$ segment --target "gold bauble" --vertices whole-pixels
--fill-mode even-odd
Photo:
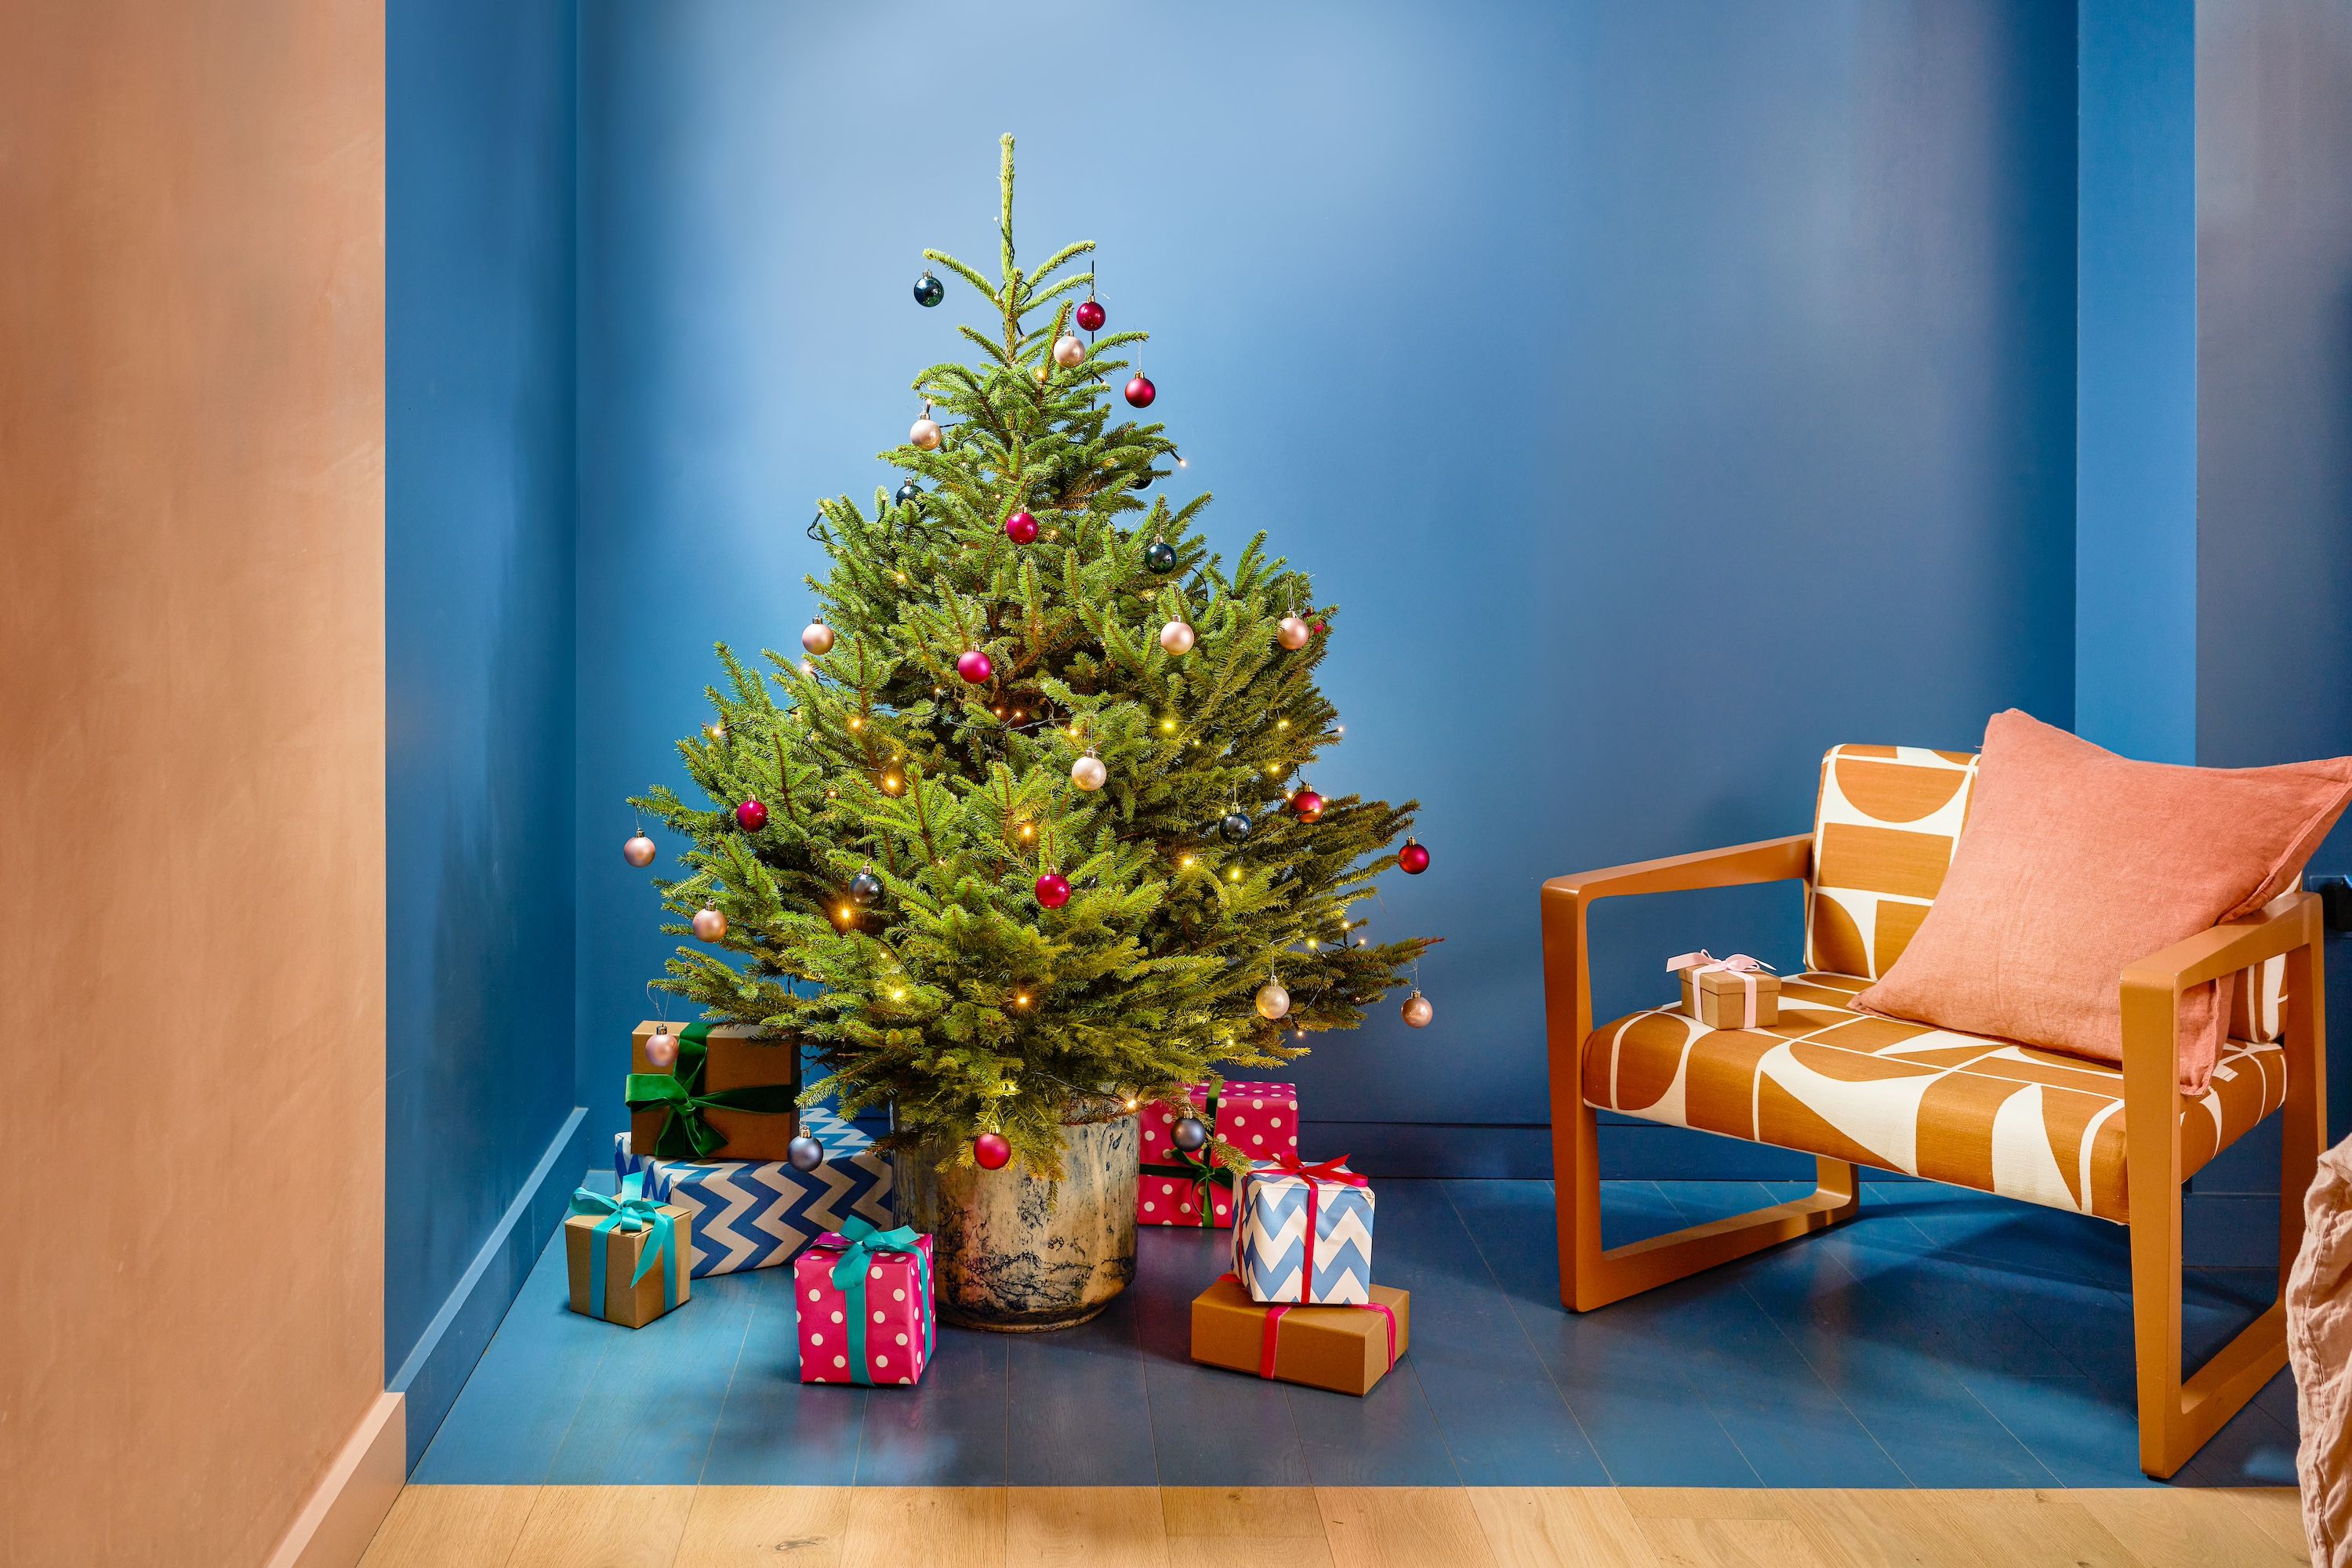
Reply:
[[[1270,1021],[1278,1021],[1287,1015],[1290,1005],[1290,995],[1278,981],[1271,981],[1256,992],[1255,1007],[1260,1016]]]
[[[1433,1020],[1433,1006],[1417,989],[1402,1003],[1401,1016],[1405,1024],[1416,1029],[1425,1027]]]

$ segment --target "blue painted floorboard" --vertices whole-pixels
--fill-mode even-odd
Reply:
[[[570,1313],[560,1236],[551,1239],[416,1469],[418,1481],[792,1484],[1236,1485],[2137,1486],[2127,1250],[2120,1228],[1916,1182],[1872,1184],[1854,1223],[1582,1317],[1559,1306],[1551,1187],[1542,1181],[1387,1181],[1379,1184],[1375,1276],[1413,1294],[1411,1354],[1362,1401],[1194,1364],[1188,1358],[1190,1300],[1226,1267],[1227,1232],[1145,1229],[1135,1285],[1090,1325],[1053,1335],[999,1336],[947,1329],[923,1382],[912,1389],[801,1385],[789,1268],[701,1279],[677,1313],[635,1331]],[[2179,1479],[2193,1485],[2292,1485],[2296,1409],[2284,1373]],[[1610,1183],[1603,1209],[1611,1245],[1790,1196],[1789,1184]],[[2182,1323],[2191,1356],[2202,1357],[2267,1304],[2274,1271],[2229,1268],[2193,1273]]]

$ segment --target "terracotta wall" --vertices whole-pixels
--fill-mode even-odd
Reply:
[[[0,1560],[9,1563],[259,1563],[381,1391],[383,985],[383,12],[381,0],[11,0],[0,8],[0,982],[8,1196],[0,1253]]]

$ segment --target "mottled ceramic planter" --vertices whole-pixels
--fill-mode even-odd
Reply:
[[[940,1169],[933,1150],[898,1152],[894,1194],[900,1222],[933,1235],[936,1312],[947,1323],[1001,1331],[1032,1331],[1073,1326],[1095,1317],[1134,1278],[1139,1139],[1135,1114],[1123,1112],[1065,1125],[1062,1181],[1024,1174],[1015,1164],[990,1173],[967,1164]]]

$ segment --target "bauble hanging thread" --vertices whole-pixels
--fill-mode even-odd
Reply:
[[[625,842],[623,852],[625,859],[631,867],[642,868],[650,864],[656,856],[656,846],[649,837],[639,831]]]

